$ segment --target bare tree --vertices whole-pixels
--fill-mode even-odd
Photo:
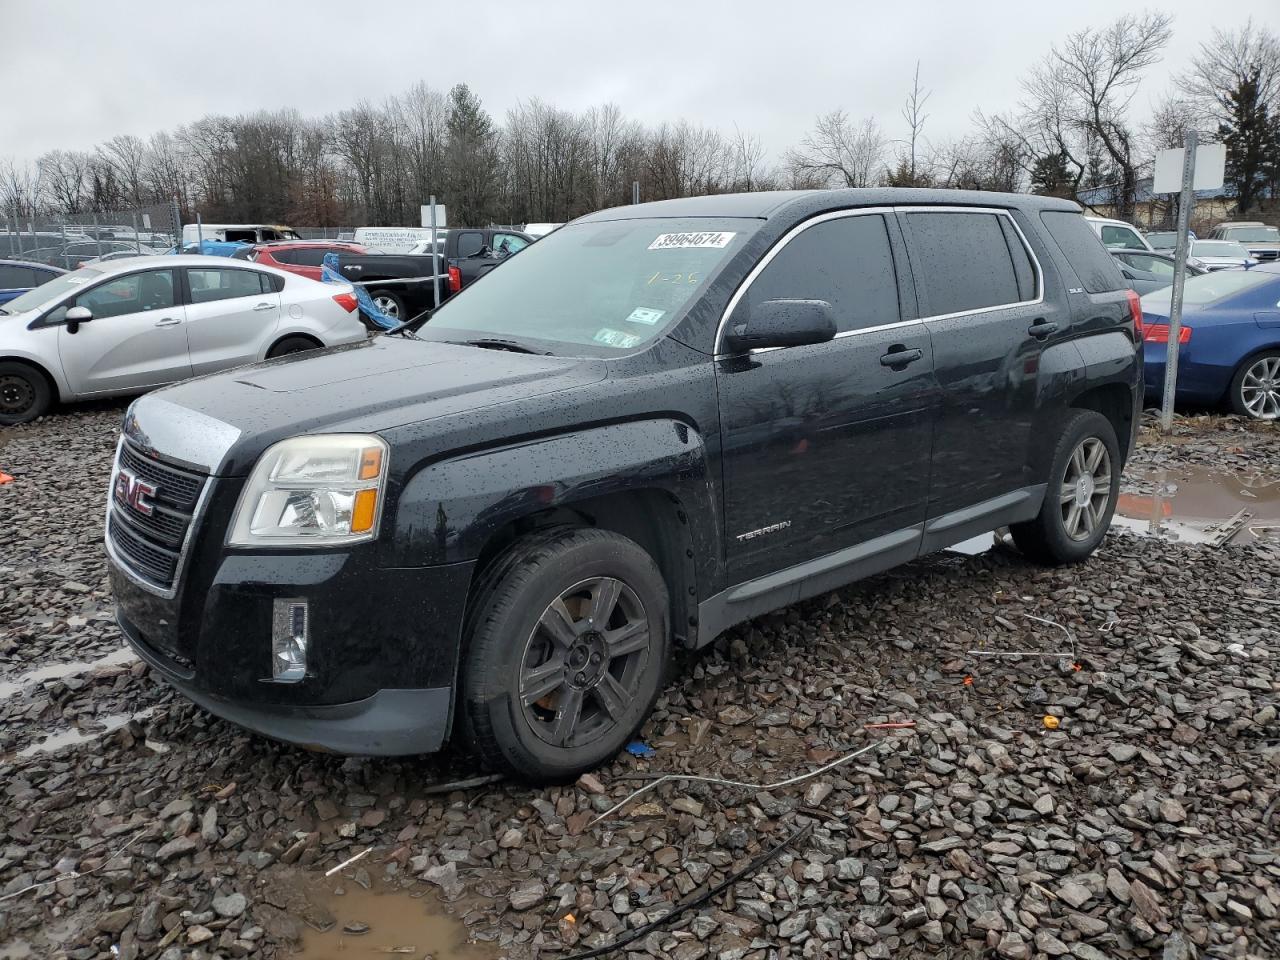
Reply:
[[[92,158],[91,154],[79,151],[53,150],[41,156],[37,163],[50,200],[61,211],[71,215],[82,213],[89,204],[89,186],[88,182]]]
[[[922,91],[920,84],[920,62],[917,61],[911,90],[901,111],[902,116],[909,130],[906,172],[909,183],[898,185],[920,186],[924,185],[918,175],[917,158],[918,148],[924,125],[929,116],[923,112],[924,107],[931,95],[932,91]]]
[[[825,186],[866,187],[875,183],[884,167],[887,142],[874,117],[866,118],[856,127],[841,108],[817,118],[814,130],[803,139],[798,147],[787,154],[786,161],[793,175],[811,175]]]

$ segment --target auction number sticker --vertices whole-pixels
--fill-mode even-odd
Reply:
[[[709,248],[716,249],[726,247],[736,235],[736,232],[694,232],[690,233],[675,233],[659,235],[649,246],[648,250],[655,250],[679,248]]]
[[[623,349],[632,347],[641,342],[641,337],[609,328],[602,328],[592,337],[595,342],[609,346]]]
[[[647,325],[653,325],[657,323],[665,313],[665,311],[651,308],[641,307],[637,307],[626,318],[628,321]]]

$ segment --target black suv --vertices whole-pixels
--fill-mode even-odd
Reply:
[[[194,380],[138,399],[125,417],[105,529],[120,624],[141,656],[188,697],[225,718],[283,740],[357,754],[429,752],[460,735],[485,765],[531,780],[565,781],[611,757],[640,726],[658,693],[672,645],[704,646],[729,626],[1007,524],[1026,555],[1046,564],[1084,560],[1105,536],[1138,417],[1142,381],[1138,302],[1074,203],[1021,195],[882,189],[722,195],[639,205],[592,214],[556,231],[448,303],[421,329]]]

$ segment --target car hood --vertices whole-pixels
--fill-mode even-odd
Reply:
[[[165,458],[207,472],[228,476],[243,475],[270,444],[298,434],[325,432],[380,432],[405,423],[462,415],[596,382],[606,377],[605,363],[600,360],[541,356],[396,337],[381,337],[315,354],[299,354],[199,378],[149,394],[134,403],[126,417],[125,430],[133,441]]]

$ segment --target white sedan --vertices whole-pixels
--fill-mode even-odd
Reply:
[[[220,257],[180,256],[139,257],[94,265],[62,275],[0,306],[0,426],[21,423],[44,414],[55,397],[65,402],[137,392],[238,365],[323,347],[363,340],[367,336],[351,285],[324,283],[272,268]]]

